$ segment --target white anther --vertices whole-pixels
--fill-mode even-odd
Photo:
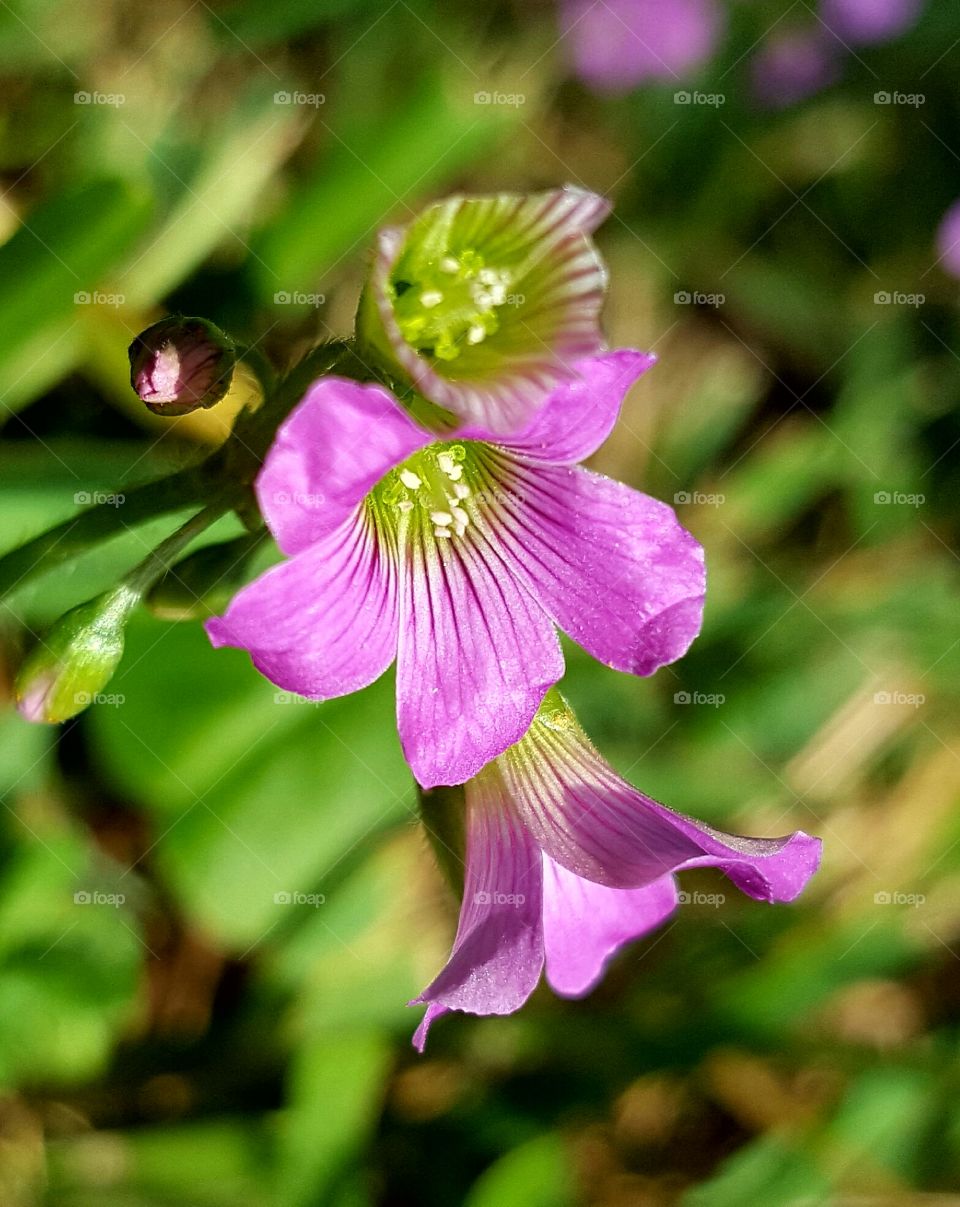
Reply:
[[[457,524],[454,530],[456,536],[461,537],[465,534],[467,525],[465,524]]]
[[[492,294],[485,289],[476,289],[471,292],[473,302],[480,308],[485,310],[491,306],[493,301]]]
[[[434,527],[434,536],[440,538],[447,539],[451,539],[453,535],[449,528]]]
[[[488,268],[484,268],[479,271],[478,276],[479,280],[485,284],[495,284],[498,279],[498,273],[494,269]]]
[[[506,299],[506,287],[502,284],[498,283],[491,288],[489,295],[493,306],[498,306],[503,304]]]
[[[443,300],[443,293],[438,290],[426,290],[420,294],[419,300],[421,305],[426,308],[432,308],[440,304]]]
[[[405,469],[400,471],[399,477],[402,484],[410,489],[415,490],[419,489],[422,485],[422,481],[418,475],[411,470]]]
[[[469,514],[459,507],[453,507],[451,510],[451,518],[458,525],[466,526],[469,522]]]
[[[440,265],[441,270],[447,273],[455,273],[459,271],[460,265],[458,260],[454,257],[450,256],[446,256],[441,260]]]
[[[413,502],[409,500],[401,500],[397,505],[399,511],[404,512],[404,513],[413,510],[414,506]]]
[[[430,512],[430,519],[434,524],[442,527],[452,525],[454,521],[454,515],[449,512],[442,510],[435,510]]]
[[[455,482],[462,478],[463,472],[463,466],[456,464],[447,472],[447,476],[450,480]]]
[[[462,483],[458,483],[454,488],[454,495],[457,500],[463,500],[469,497],[471,493],[470,487]]]
[[[445,474],[449,474],[455,463],[454,462],[452,456],[449,452],[442,451],[437,454],[437,461],[440,468]]]
[[[483,326],[479,325],[474,325],[469,328],[467,336],[467,342],[471,345],[475,345],[481,343],[485,338],[486,332]]]

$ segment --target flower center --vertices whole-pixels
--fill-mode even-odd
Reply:
[[[444,539],[463,536],[470,522],[467,502],[474,492],[465,478],[465,463],[469,464],[467,451],[463,444],[436,443],[414,454],[387,475],[378,488],[381,502],[401,515],[411,513],[418,509],[427,517],[437,538]]]
[[[423,268],[415,281],[396,276],[390,283],[392,302],[398,325],[405,341],[425,356],[444,361],[454,361],[467,348],[481,343],[499,329],[498,309],[508,303],[509,271],[488,266],[479,252],[468,248],[457,255],[448,253]]]

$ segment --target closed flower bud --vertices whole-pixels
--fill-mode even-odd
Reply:
[[[123,653],[125,623],[138,595],[127,587],[120,587],[73,609],[59,619],[22,666],[15,685],[18,710],[28,721],[58,723],[73,717],[91,704],[111,678]]]
[[[229,391],[237,358],[235,345],[228,335],[205,319],[174,316],[160,321],[142,332],[129,347],[132,387],[151,412],[166,416],[178,416],[217,404]]]

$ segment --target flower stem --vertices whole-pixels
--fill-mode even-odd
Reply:
[[[448,787],[442,786],[431,789],[425,789],[417,785],[418,803],[422,822],[440,867],[458,899],[462,898],[464,887],[465,847],[465,794],[463,786]]]
[[[36,573],[45,572],[82,554],[92,547],[116,535],[119,530],[133,527],[156,517],[203,501],[208,491],[208,481],[202,464],[126,491],[122,508],[105,502],[85,510],[77,517],[64,522],[0,557],[0,599],[9,594]]]
[[[139,599],[167,572],[185,548],[199,535],[230,509],[231,503],[229,497],[222,497],[210,503],[159,544],[121,580],[122,584],[136,594]]]
[[[251,493],[252,484],[280,422],[287,416],[313,381],[354,356],[345,340],[315,348],[272,389],[259,409],[241,415],[226,442],[201,463],[127,491],[122,508],[106,503],[90,508],[0,557],[0,600],[30,578],[73,559],[116,534],[164,514],[217,497],[223,505],[220,514],[234,507],[243,518],[256,506]]]

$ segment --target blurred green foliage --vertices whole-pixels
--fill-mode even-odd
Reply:
[[[706,547],[711,579],[706,629],[686,659],[647,683],[602,669],[570,646],[566,691],[608,758],[650,794],[722,827],[770,835],[801,827],[824,837],[825,866],[801,902],[772,910],[729,894],[718,908],[692,901],[659,933],[627,950],[588,1000],[562,1003],[543,990],[514,1018],[443,1020],[421,1059],[408,1046],[416,1014],[404,1007],[442,963],[456,912],[416,826],[412,791],[393,729],[391,683],[318,707],[274,691],[237,651],[212,651],[199,627],[137,616],[110,699],[55,733],[15,716],[6,689],[31,633],[113,581],[184,516],[118,526],[118,537],[64,569],[23,582],[0,616],[0,1203],[14,1207],[359,1207],[374,1203],[488,1206],[891,1202],[955,1190],[960,1176],[960,798],[957,285],[936,265],[935,224],[960,190],[956,84],[960,13],[930,2],[917,28],[896,42],[847,56],[839,84],[782,112],[759,108],[748,85],[752,51],[784,10],[766,1],[731,5],[729,34],[697,86],[725,97],[721,107],[676,105],[669,85],[602,100],[572,80],[550,2],[469,7],[426,0],[244,0],[206,5],[13,0],[0,6],[0,552],[17,546],[107,492],[126,492],[223,438],[220,412],[163,424],[140,412],[126,382],[126,343],[165,311],[203,313],[287,365],[313,341],[349,331],[365,255],[377,228],[443,191],[581,184],[612,194],[617,209],[599,237],[611,268],[610,342],[656,348],[662,362],[637,389],[596,466],[670,501]],[[924,94],[921,107],[874,105],[877,88]],[[720,875],[685,876],[689,891],[726,892]],[[475,104],[480,91],[524,96],[517,105]],[[917,305],[877,304],[881,292],[923,295]],[[208,539],[229,539],[240,529],[224,519]]]

